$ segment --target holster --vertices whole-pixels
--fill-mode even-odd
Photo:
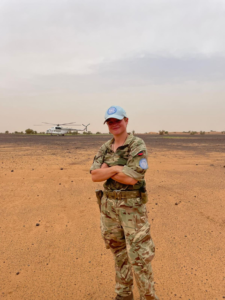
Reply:
[[[141,191],[141,199],[143,204],[146,204],[148,201],[148,194],[146,188],[143,188]]]
[[[97,200],[97,204],[98,202],[100,213],[101,211],[101,200],[103,195],[103,191],[101,190],[95,190]]]

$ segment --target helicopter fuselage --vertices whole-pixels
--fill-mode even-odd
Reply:
[[[53,124],[51,125],[56,125],[46,130],[46,134],[56,135],[60,135],[64,136],[65,134],[73,132],[77,132],[81,131],[82,132],[87,131],[87,127],[91,124],[86,125],[82,124],[84,127],[84,129],[78,129],[65,127],[61,127],[61,125],[67,125],[67,124],[71,126],[81,126],[79,125],[73,125],[71,124],[75,122],[70,122],[72,123],[58,124]],[[49,123],[43,122],[43,123],[47,124],[51,124]]]
[[[76,131],[75,129],[69,128],[64,128],[57,126],[53,127],[49,128],[51,129],[46,130],[46,134],[50,134],[61,135],[67,134],[67,133],[72,131]]]

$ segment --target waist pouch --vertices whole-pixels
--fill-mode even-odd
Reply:
[[[147,203],[148,199],[148,195],[147,192],[141,192],[140,190],[134,191],[122,191],[116,190],[114,191],[103,191],[104,195],[109,198],[111,199],[120,200],[124,199],[135,198],[140,197],[142,201],[143,204]]]
[[[101,213],[101,200],[103,195],[103,191],[101,190],[96,190],[95,192],[96,194],[97,202],[99,206],[100,211]]]

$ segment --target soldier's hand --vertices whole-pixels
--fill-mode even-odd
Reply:
[[[114,170],[118,173],[123,171],[122,170],[124,166],[117,166],[119,165],[111,167],[115,169]]]
[[[109,166],[105,163],[104,162],[101,166],[101,169],[105,168],[109,168]]]

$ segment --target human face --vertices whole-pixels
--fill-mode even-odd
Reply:
[[[128,122],[128,118],[123,118],[122,120],[114,119],[116,118],[111,118],[107,120],[107,124],[109,129],[109,132],[115,136],[117,136],[122,134],[127,131],[126,130]]]

